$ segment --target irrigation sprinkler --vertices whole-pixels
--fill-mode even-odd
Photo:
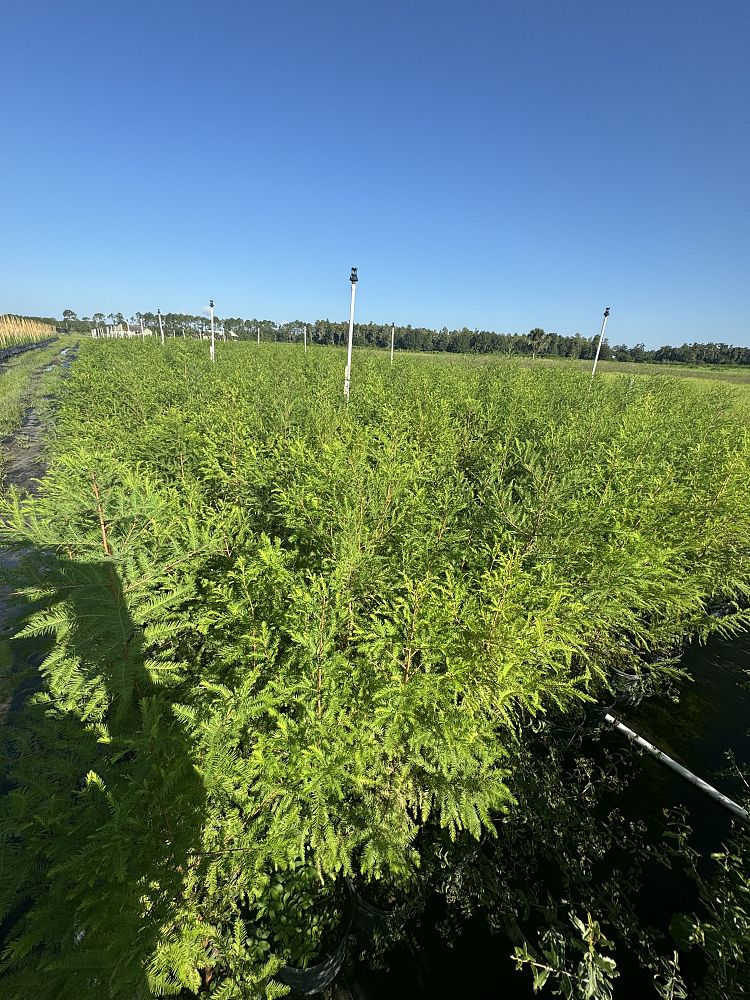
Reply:
[[[390,362],[392,366],[394,359],[395,333],[395,322],[392,326],[391,344],[390,353]]]
[[[214,319],[214,302],[212,298],[209,303],[210,317],[210,327],[211,331],[210,340],[210,358],[213,363],[215,360],[215,342]]]
[[[350,277],[351,291],[350,315],[348,340],[347,363],[345,369],[344,392],[345,399],[348,404],[349,399],[352,356],[353,336],[354,316],[356,292],[356,287],[358,280],[357,271],[357,267],[352,267]]]
[[[259,346],[260,342],[260,328],[259,324],[256,325],[257,339],[257,343]]]
[[[162,321],[162,317],[159,309],[157,309],[157,314],[159,326],[161,341],[162,346],[164,346],[165,341]]]
[[[140,325],[140,331],[142,340],[146,339],[145,338],[144,326],[143,322],[143,318],[141,317],[139,321]]]
[[[596,352],[591,375],[592,381],[596,370],[607,322],[610,312],[610,308],[606,306],[603,316],[603,320],[600,334]]]
[[[307,324],[304,324],[303,330],[304,342],[304,349],[305,355],[307,352]]]

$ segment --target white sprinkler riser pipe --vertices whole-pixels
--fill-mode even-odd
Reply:
[[[603,321],[592,370],[592,379],[593,379],[596,369],[599,357],[604,335],[605,330],[608,318],[608,315],[605,314]]]
[[[210,358],[213,363],[215,360],[215,342],[214,319],[214,309],[212,305],[210,309],[211,341],[210,342]]]
[[[393,365],[394,355],[395,333],[395,323],[392,326],[391,348],[390,355],[390,361]]]
[[[606,721],[615,727],[632,741],[669,767],[696,787],[703,791],[725,807],[746,823],[750,823],[750,814],[730,798],[722,793],[630,729],[608,712],[605,716]]]
[[[344,394],[347,402],[349,401],[352,356],[353,336],[354,315],[356,292],[356,281],[351,283],[351,295],[350,314],[348,344],[347,361],[345,372]]]
[[[158,315],[160,334],[162,347],[165,341],[164,339],[164,335],[162,321],[162,316],[159,310],[157,314]]]

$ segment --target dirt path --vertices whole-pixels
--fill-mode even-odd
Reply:
[[[2,470],[2,487],[6,489],[13,486],[32,494],[37,491],[46,469],[44,450],[45,425],[34,407],[29,406],[20,426],[0,442],[3,457]],[[15,704],[14,695],[4,682],[13,670],[18,654],[11,652],[8,641],[15,630],[17,610],[13,602],[13,587],[0,582],[0,645],[2,652],[0,659],[0,725]],[[34,374],[29,382],[32,395],[44,372],[52,370],[59,363],[67,370],[75,357],[75,348],[64,348],[52,361]],[[0,573],[14,568],[22,556],[20,552],[0,548]]]
[[[3,459],[2,465],[3,471],[2,482],[3,488],[14,486],[25,490],[30,493],[34,493],[38,490],[39,482],[45,471],[44,446],[44,426],[34,406],[28,407],[20,426],[0,442]],[[30,382],[30,389],[32,394],[44,373],[53,369],[56,364],[62,364],[63,368],[68,369],[75,357],[74,349],[68,347],[61,350],[60,354],[42,369],[34,374]]]
[[[20,427],[11,435],[3,440],[1,445],[5,460],[3,466],[3,487],[15,486],[24,489],[31,493],[35,493],[39,485],[38,480],[44,475],[45,463],[43,455],[43,426],[35,410],[30,408],[26,413]]]

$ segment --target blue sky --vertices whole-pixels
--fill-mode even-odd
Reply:
[[[296,2],[44,2],[5,0],[0,11],[3,150],[0,160],[0,310],[45,315],[157,309],[196,312],[213,296],[219,315],[256,315],[279,320],[347,317],[350,264],[360,268],[356,319],[419,325],[596,334],[604,305],[611,305],[610,342],[659,344],[711,339],[750,346],[750,89],[746,52],[750,36],[750,4],[733,0],[593,2]]]

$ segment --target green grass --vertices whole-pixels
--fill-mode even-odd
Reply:
[[[695,366],[676,364],[643,363],[608,360],[599,362],[597,369],[599,373],[631,376],[673,377],[724,382],[737,385],[750,385],[750,366]],[[416,352],[402,351],[395,354],[395,363],[404,358],[419,358],[440,365],[456,365],[466,368],[484,367],[504,364],[511,361],[525,368],[548,368],[591,373],[593,360],[550,357],[532,358],[526,355],[482,354],[465,354],[446,352]],[[388,353],[384,350],[372,348],[364,350],[360,348],[357,353],[372,353],[383,356]],[[312,349],[317,351],[334,349],[317,345]],[[293,351],[298,349],[296,345],[283,345]]]
[[[20,425],[27,410],[51,386],[51,381],[42,370],[55,359],[65,347],[69,347],[76,343],[78,338],[72,335],[58,338],[54,343],[44,348],[30,350],[12,358],[0,368],[0,436],[7,436]],[[3,457],[0,453],[0,464]]]
[[[600,361],[597,367],[598,372],[627,375],[666,376],[695,379],[718,381],[744,385],[750,384],[750,366],[693,366],[687,365],[627,362],[607,360]],[[553,358],[519,358],[520,364],[543,367],[558,367],[590,372],[593,362],[589,360]]]

